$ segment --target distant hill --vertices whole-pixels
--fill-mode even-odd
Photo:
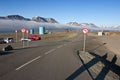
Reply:
[[[90,28],[97,28],[99,27],[92,23],[80,23],[74,22],[70,22],[68,23],[67,24],[67,25],[74,26],[78,26],[80,29],[80,27],[83,28],[83,27]]]
[[[76,22],[70,22],[66,24],[69,24],[67,25],[74,26],[80,26],[80,24]]]
[[[18,15],[10,15],[3,17],[4,16],[0,16],[0,19],[9,20],[19,20],[32,21],[40,22],[51,23],[58,23],[55,19],[51,18],[45,18],[37,16],[38,17],[33,17],[32,19],[26,18],[22,16]]]
[[[51,18],[45,18],[37,16],[38,17],[33,17],[32,20],[38,22],[43,22],[54,23],[58,23],[55,19]]]

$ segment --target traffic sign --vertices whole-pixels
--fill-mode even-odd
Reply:
[[[88,29],[87,28],[83,28],[82,31],[85,35],[86,34],[88,33]]]
[[[86,36],[87,38],[86,34],[88,33],[88,29],[87,28],[83,28],[82,31],[84,34],[84,41],[83,46],[83,50],[85,53],[86,43]]]
[[[26,30],[27,35],[29,32],[29,30]]]
[[[24,28],[22,28],[21,31],[23,33],[27,30]]]
[[[24,28],[22,28],[21,31],[23,35],[22,36],[24,39],[24,34],[26,31],[26,29]],[[24,40],[23,42],[23,49],[24,47]]]

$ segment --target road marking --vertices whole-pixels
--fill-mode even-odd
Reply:
[[[64,46],[66,45],[68,44],[64,44]]]
[[[62,45],[61,45],[56,48],[60,48],[64,46]]]
[[[16,68],[16,70],[20,70],[22,68],[35,61],[40,58],[42,57],[40,56],[39,56],[35,58],[22,65],[20,67]]]
[[[47,52],[45,52],[46,55],[56,50],[57,49],[52,49]]]

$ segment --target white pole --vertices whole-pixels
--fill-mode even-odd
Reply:
[[[22,32],[23,36],[23,40],[24,38],[24,32]],[[23,49],[25,45],[24,44],[24,39],[23,42]]]
[[[15,32],[16,32],[16,43],[18,39],[17,35],[18,37],[17,33],[17,29]]]
[[[86,34],[84,34],[84,41],[83,46],[83,50],[85,53],[86,43]]]
[[[87,28],[83,28],[82,30],[84,34],[84,39],[83,46],[83,50],[85,53],[86,43],[86,36],[88,32],[88,29]]]
[[[29,32],[27,29],[27,37],[28,39]],[[29,47],[29,41],[27,41],[27,47]]]

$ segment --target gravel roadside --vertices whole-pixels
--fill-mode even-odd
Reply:
[[[91,35],[91,33],[88,37],[88,38],[86,42],[86,52],[80,51],[79,52],[79,56],[81,60],[82,62],[83,60],[83,65],[86,69],[87,70],[88,68],[88,73],[90,74],[93,79],[94,80],[120,80],[120,55],[119,46],[120,40],[119,42],[120,37],[114,36],[101,36]]]

